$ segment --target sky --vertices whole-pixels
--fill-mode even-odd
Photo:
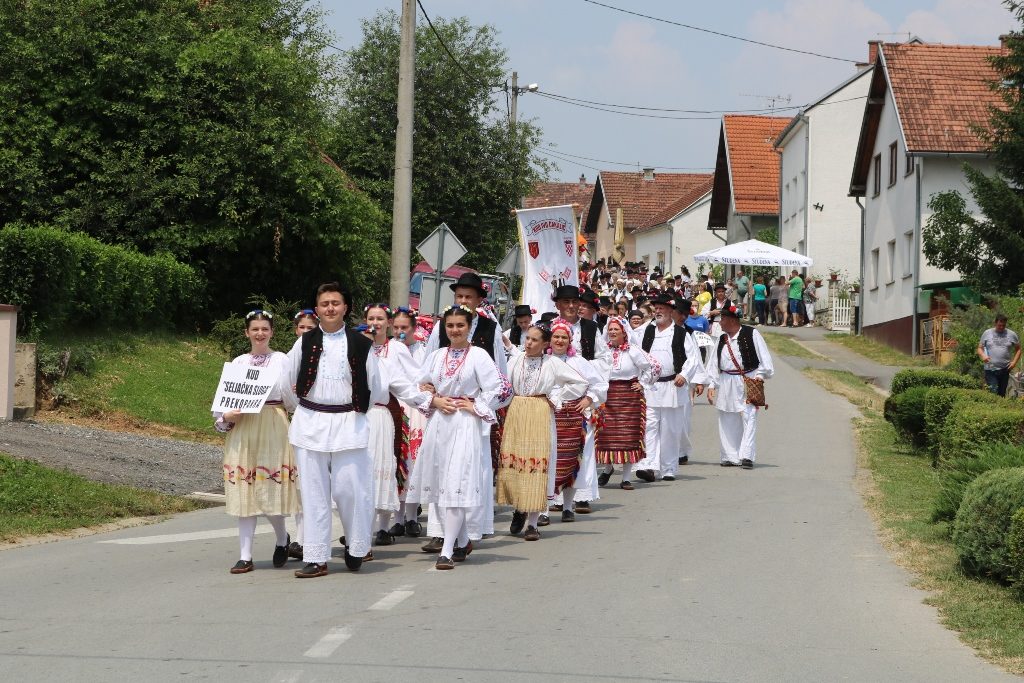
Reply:
[[[598,102],[657,108],[726,111],[769,109],[772,97],[790,98],[774,105],[795,107],[815,100],[856,72],[854,63],[773,49],[625,14],[581,0],[420,0],[430,18],[466,16],[474,24],[494,25],[509,56],[508,69],[518,71],[520,86],[536,82],[542,92]],[[998,0],[721,0],[714,2],[687,0],[600,0],[607,4],[655,17],[792,48],[850,60],[867,60],[867,41],[903,42],[910,33],[926,42],[993,45],[1019,22]],[[706,171],[714,166],[721,114],[661,113],[673,117],[693,117],[685,120],[644,118],[582,108],[527,92],[518,99],[520,119],[532,119],[544,130],[544,147],[557,165],[552,180],[576,181],[582,173],[592,183],[598,170],[627,170],[631,168]],[[360,21],[384,9],[402,10],[400,0],[321,0],[337,46],[344,50],[360,43]],[[795,109],[775,113],[794,115]]]

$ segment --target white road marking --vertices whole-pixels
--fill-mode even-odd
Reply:
[[[238,528],[229,528],[195,532],[135,537],[97,541],[97,543],[112,544],[143,545],[183,542],[221,538],[237,536]],[[259,525],[256,530],[257,534],[272,532],[272,528],[265,525]]]
[[[331,656],[337,648],[349,639],[352,635],[351,631],[346,627],[334,627],[315,644],[304,653],[304,656],[312,658],[325,658]]]
[[[401,586],[393,591],[368,608],[369,611],[383,611],[391,609],[413,595],[415,591],[409,590],[413,586]]]
[[[298,683],[301,679],[303,675],[303,671],[299,670],[300,671],[289,671],[283,672],[275,679],[275,683]]]

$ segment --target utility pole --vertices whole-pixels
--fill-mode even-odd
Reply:
[[[415,25],[415,0],[402,0],[401,30],[398,93],[398,121],[396,137],[392,238],[390,292],[390,303],[394,306],[408,306],[410,276],[413,139],[414,111]]]
[[[518,80],[518,72],[512,71],[511,88],[510,128],[513,138],[515,134],[515,128],[517,120],[517,100],[519,95]]]

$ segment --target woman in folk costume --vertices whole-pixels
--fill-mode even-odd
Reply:
[[[276,539],[272,562],[275,567],[282,567],[288,559],[289,536],[286,531],[284,517],[299,511],[297,475],[293,450],[288,440],[289,421],[286,411],[294,411],[298,401],[290,385],[287,358],[283,353],[271,351],[269,344],[273,334],[273,314],[256,309],[247,314],[245,333],[251,344],[251,352],[237,357],[232,362],[238,365],[276,369],[279,374],[262,410],[256,414],[243,414],[236,410],[214,414],[216,430],[227,433],[223,463],[227,514],[238,517],[240,560],[229,570],[233,575],[253,571],[252,548],[258,514],[264,514],[275,531]]]
[[[388,338],[392,310],[387,305],[378,303],[367,306],[364,310],[364,320],[373,343],[373,352],[379,360],[379,369],[390,394],[388,404],[375,403],[369,410],[370,447],[373,458],[373,486],[376,515],[374,526],[374,543],[378,545],[391,545],[395,538],[387,529],[393,514],[400,509],[397,474],[403,446],[403,421],[404,413],[398,399],[416,405],[426,404],[429,398],[413,383],[421,370],[414,362],[407,346],[400,341]]]
[[[465,306],[452,306],[445,311],[441,322],[450,344],[431,353],[424,363],[418,379],[420,384],[432,386],[435,392],[430,401],[429,416],[415,466],[409,477],[406,504],[436,504],[439,515],[443,516],[443,545],[435,567],[440,570],[453,569],[455,562],[464,561],[472,551],[467,516],[471,508],[494,504],[485,494],[486,488],[481,477],[491,425],[496,421],[495,411],[507,389],[489,353],[470,344],[469,331],[476,312]]]
[[[551,355],[561,360],[579,373],[588,383],[585,395],[579,399],[565,402],[561,410],[556,411],[555,416],[557,435],[557,460],[555,489],[562,494],[563,503],[562,522],[574,522],[574,512],[590,513],[590,502],[599,498],[595,454],[594,428],[591,419],[598,407],[606,401],[608,387],[607,373],[601,361],[588,361],[578,354],[572,344],[572,326],[563,319],[556,319],[552,324]]]
[[[554,412],[562,409],[564,402],[583,397],[589,384],[578,372],[559,359],[545,354],[551,338],[551,330],[546,326],[534,325],[527,332],[524,352],[510,360],[509,375],[514,395],[506,416],[501,443],[497,500],[499,504],[509,504],[515,507],[510,532],[517,535],[526,524],[525,541],[539,540],[540,534],[537,528],[540,514],[548,509],[548,498],[553,496],[556,477],[557,442]]]
[[[425,415],[413,405],[402,401],[403,415],[403,446],[397,472],[397,478],[400,505],[395,517],[395,523],[388,532],[394,536],[419,537],[422,533],[422,527],[418,521],[418,503],[407,503],[407,483],[417,458],[427,420]],[[418,379],[426,358],[425,341],[426,336],[421,329],[418,336],[416,315],[413,310],[405,307],[398,307],[392,317],[392,328],[395,340],[407,346],[416,372],[411,378]]]
[[[621,318],[609,318],[605,331],[611,354],[607,400],[599,411],[596,433],[596,461],[605,467],[598,479],[599,486],[607,485],[616,464],[622,464],[622,481],[619,487],[625,490],[634,490],[631,480],[633,465],[645,457],[646,405],[643,388],[653,386],[661,374],[660,364],[640,348],[629,343],[629,323]]]

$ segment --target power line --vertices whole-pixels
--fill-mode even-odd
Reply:
[[[771,109],[745,110],[706,110],[708,114],[717,112],[718,116],[671,116],[641,113],[610,108],[609,107],[634,108],[649,111],[685,111],[681,110],[664,109],[645,107],[633,107],[629,105],[618,105],[601,103],[605,106],[598,106],[590,104],[584,104],[585,100],[556,95],[538,90],[535,94],[561,103],[573,106],[627,116],[646,118],[674,120],[717,120],[724,114],[735,114],[758,115],[805,109],[812,103],[794,106],[778,107]],[[814,106],[827,106],[866,98],[865,95],[828,102],[822,102]]]
[[[549,151],[542,148],[536,148],[535,151],[557,160],[583,167],[595,171],[599,172],[603,169],[580,162],[553,154]]]
[[[609,164],[641,168],[646,167],[652,167],[664,170],[685,170],[689,171],[712,170],[712,167],[675,167],[649,163],[645,164],[641,162],[626,162],[607,160],[568,153],[560,150],[548,147],[549,148],[540,148],[546,151],[551,151],[566,157]]]
[[[539,91],[534,93],[545,98],[583,108],[621,115],[645,118],[675,120],[716,120],[720,118],[719,116],[674,116],[651,114],[640,113],[607,108],[565,100],[560,97]]]
[[[848,59],[800,49],[782,46],[709,29],[649,15],[602,3],[595,0],[582,0],[585,2],[597,6],[627,14],[696,31],[770,48],[832,60],[853,63],[858,63],[858,60]]]
[[[418,6],[432,33],[444,50],[450,59],[466,77],[472,83],[489,88],[503,88],[504,84],[487,84],[471,74],[463,65],[454,54],[434,26],[421,1],[422,0],[416,0]]]
[[[800,106],[791,106],[771,108],[736,110],[694,110],[628,105],[594,101],[562,95],[545,91],[538,90],[538,94],[544,94],[556,99],[564,100],[568,103],[581,103],[590,105],[647,111],[684,113],[694,114],[752,113],[764,113],[786,109],[798,109]]]

